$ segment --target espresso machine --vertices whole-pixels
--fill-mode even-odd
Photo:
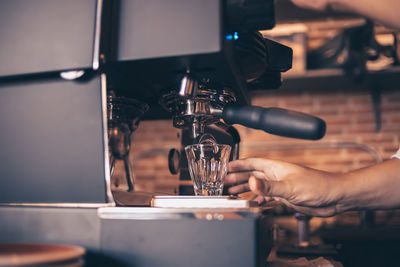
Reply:
[[[291,68],[291,49],[261,36],[258,31],[272,28],[275,22],[273,0],[77,0],[65,1],[43,0],[0,0],[0,171],[0,242],[70,244],[83,246],[87,252],[86,262],[88,266],[263,266],[272,245],[270,233],[270,210],[255,207],[182,209],[150,207],[151,194],[143,196],[135,190],[133,172],[128,159],[131,136],[142,120],[159,119],[172,119],[173,126],[183,130],[182,145],[196,143],[205,134],[213,134],[221,144],[227,136],[233,146],[231,158],[237,158],[240,139],[231,124],[240,124],[282,136],[307,139],[319,139],[325,134],[325,123],[318,118],[282,109],[249,106],[251,90],[277,89],[281,82],[281,73]],[[122,164],[129,190],[122,195],[113,193],[110,185],[117,164]],[[177,164],[184,173],[186,160],[182,157]],[[125,198],[141,201],[123,202],[118,198]]]

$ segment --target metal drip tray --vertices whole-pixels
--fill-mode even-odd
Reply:
[[[113,207],[109,208],[98,208],[98,214],[99,218],[104,219],[115,219],[119,220],[123,219],[132,220],[172,220],[170,219],[177,220],[187,218],[194,218],[193,213],[189,211],[184,211],[164,209],[160,208],[124,207]]]
[[[127,207],[106,207],[98,209],[98,215],[100,219],[114,219],[121,220],[125,219],[130,220],[170,220],[193,219],[218,220],[233,219],[239,220],[242,219],[255,219],[261,215],[265,211],[258,208],[196,208],[192,209],[188,208],[159,208]]]
[[[29,207],[0,207],[0,242],[39,243],[51,243],[72,244],[84,247],[92,252],[100,258],[112,261],[92,266],[126,266],[145,267],[160,266],[167,267],[186,266],[201,267],[205,266],[216,267],[222,266],[239,267],[247,266],[252,267],[264,266],[265,261],[272,246],[271,223],[272,213],[268,210],[256,208],[201,208],[191,209],[136,207],[70,208]],[[32,232],[32,224],[36,228]]]
[[[254,267],[263,266],[270,250],[272,245],[271,226],[271,212],[256,208],[192,208],[118,207],[98,208],[98,216],[101,222],[101,241],[103,253],[107,256],[116,257],[128,266],[138,266],[142,267],[155,266],[192,266],[196,267],[209,266],[223,266],[238,267],[249,266]]]

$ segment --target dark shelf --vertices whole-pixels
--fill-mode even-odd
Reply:
[[[344,90],[359,89],[370,89],[371,87],[382,89],[400,89],[400,67],[396,66],[386,70],[380,71],[370,71],[364,79],[360,81],[355,81],[345,75],[341,69],[330,69],[310,70],[300,74],[284,74],[282,85],[278,90],[333,90],[340,89]]]
[[[360,18],[356,15],[351,13],[333,11],[329,10],[324,12],[307,9],[301,8],[296,6],[289,0],[280,0],[275,2],[275,18],[277,23],[281,23],[305,21],[322,20],[340,19],[355,18]]]

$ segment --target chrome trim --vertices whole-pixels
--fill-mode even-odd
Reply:
[[[103,130],[104,160],[105,181],[106,185],[106,194],[107,202],[115,204],[111,189],[111,179],[110,170],[108,141],[108,129],[107,106],[107,85],[106,74],[102,73],[101,76],[101,96],[102,112]]]
[[[124,219],[131,220],[150,220],[163,219],[165,220],[178,219],[178,220],[186,217],[193,218],[193,213],[187,210],[183,212],[177,210],[167,209],[153,208],[121,207],[115,207],[113,208],[100,208],[97,210],[97,214],[100,219],[116,219],[120,220]]]
[[[178,94],[183,97],[191,98],[196,96],[198,88],[198,85],[196,79],[195,79],[188,73],[183,77],[181,81],[179,93]]]
[[[203,219],[210,220],[208,217],[212,214],[212,218],[221,214],[226,216],[230,214],[236,214],[232,219],[251,218],[256,217],[265,212],[271,211],[273,208],[266,208],[262,209],[258,207],[244,208],[213,208],[215,209],[201,208],[192,209],[184,208],[166,208],[144,207],[115,207],[111,208],[105,207],[97,209],[97,214],[100,219],[137,220],[178,220],[186,218],[189,219]],[[221,220],[219,216],[215,219]]]
[[[98,70],[99,66],[100,49],[100,45],[101,25],[102,14],[103,4],[103,0],[97,0],[96,3],[96,11],[94,39],[93,54],[93,58],[92,67],[94,70]]]
[[[0,207],[3,206],[8,206],[19,207],[17,206],[26,207],[52,207],[73,208],[93,208],[110,207],[114,207],[114,203],[0,203]]]

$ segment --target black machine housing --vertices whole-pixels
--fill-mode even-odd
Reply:
[[[178,90],[181,79],[188,72],[194,75],[198,81],[215,90],[228,88],[234,92],[238,103],[245,105],[249,104],[249,90],[275,88],[280,86],[280,73],[291,68],[292,49],[269,40],[265,40],[257,31],[263,29],[271,29],[274,25],[274,14],[273,1],[256,1],[236,0],[218,1],[212,0],[198,1],[194,0],[184,1],[153,1],[105,1],[105,17],[110,19],[111,23],[106,19],[103,28],[109,38],[103,38],[102,46],[104,65],[104,71],[108,74],[109,86],[117,89],[117,93],[150,103],[151,109],[143,118],[165,118],[166,113],[158,104],[162,95],[166,92]]]

